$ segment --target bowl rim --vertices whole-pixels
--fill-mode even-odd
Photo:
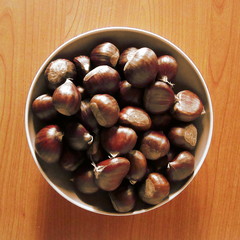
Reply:
[[[80,34],[68,40],[55,49],[46,59],[41,66],[37,72],[33,80],[29,89],[27,98],[25,106],[25,129],[28,145],[30,149],[31,154],[36,164],[42,175],[52,188],[61,196],[70,202],[79,207],[85,210],[95,213],[103,215],[114,216],[130,216],[148,212],[160,207],[169,202],[179,195],[192,181],[195,177],[202,166],[203,162],[204,162],[210,147],[213,131],[213,119],[214,117],[211,98],[207,85],[204,79],[199,70],[191,59],[177,46],[167,39],[159,35],[154,33],[147,30],[137,28],[129,27],[106,27],[94,29]],[[89,36],[95,33],[100,33],[109,32],[112,31],[125,31],[138,33],[153,37],[163,42],[179,53],[189,63],[196,73],[204,89],[209,107],[209,130],[207,138],[206,146],[201,156],[200,160],[191,177],[180,189],[171,195],[171,199],[168,198],[160,203],[147,209],[132,211],[134,212],[122,213],[107,212],[98,209],[94,209],[87,205],[82,204],[74,200],[61,191],[48,177],[40,165],[36,157],[34,147],[32,144],[28,123],[29,117],[29,111],[31,107],[31,98],[33,90],[36,84],[38,79],[49,62],[56,55],[63,49],[67,46],[71,44],[81,38]]]

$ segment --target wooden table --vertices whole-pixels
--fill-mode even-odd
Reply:
[[[10,0],[1,2],[0,7],[0,149],[1,156],[0,165],[0,182],[1,186],[0,203],[0,239],[5,240],[54,240],[130,239],[137,240],[176,239],[180,240],[207,239],[215,240],[240,239],[240,150],[239,146],[240,122],[239,92],[240,88],[240,0],[211,0],[201,1],[197,0],[147,1],[112,1],[108,0],[96,1],[92,0],[82,1]],[[168,39],[178,46],[195,62],[205,79],[211,95],[214,111],[214,134],[208,155],[198,175],[182,194],[169,203],[154,211],[131,217],[113,217],[94,214],[76,207],[57,194],[46,182],[35,165],[29,150],[25,134],[24,123],[25,102],[31,82],[42,63],[53,50],[67,40],[85,31],[108,26],[124,26],[135,27],[151,31]]]

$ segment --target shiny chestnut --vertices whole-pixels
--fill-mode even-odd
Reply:
[[[131,211],[135,206],[137,197],[133,186],[129,184],[121,184],[118,188],[113,191],[109,192],[109,196],[113,206],[116,211],[120,213],[123,213]]]
[[[92,132],[97,133],[99,131],[99,127],[98,123],[93,114],[90,107],[90,101],[88,99],[84,99],[86,100],[81,101],[80,108],[79,112],[78,110],[77,116],[82,124],[90,131],[94,131]]]
[[[148,48],[145,47],[138,49],[135,53],[125,65],[124,68],[124,74],[126,79],[133,87],[137,87],[142,88],[146,87],[150,84],[154,82],[157,74],[158,68],[157,61],[157,57],[153,50],[152,50]]]
[[[205,112],[203,104],[199,97],[194,93],[192,91],[186,90],[182,90],[184,91],[180,91],[176,96],[176,102],[173,107],[172,111],[172,115],[178,120],[185,122],[189,122],[194,120],[198,118],[202,114]]]
[[[75,64],[78,76],[78,79],[79,77],[81,81],[79,82],[82,82],[83,77],[90,71],[91,67],[90,59],[89,57],[84,55],[82,55],[75,57],[73,60],[74,64]]]
[[[62,153],[60,158],[59,163],[62,168],[67,171],[71,171],[71,172],[76,170],[86,159],[85,154],[81,151],[75,151],[67,147],[65,147]]]
[[[97,134],[93,137],[93,141],[92,143],[87,151],[87,155],[92,162],[97,163],[104,160],[105,159],[107,159],[107,155],[105,151],[103,149],[101,145],[100,138],[101,137]]]
[[[81,96],[77,88],[73,83],[71,80],[67,79],[65,82],[56,89],[55,90],[52,97],[53,99],[53,104],[56,110],[60,113],[67,116],[71,116],[75,114],[79,111],[81,100]]]
[[[44,73],[44,75],[47,81],[48,87],[52,90],[56,89],[59,86],[66,81],[67,78],[75,79],[77,74],[75,65],[70,60],[64,59],[57,59],[51,62],[50,62],[46,69]]]
[[[115,98],[108,94],[96,94],[90,101],[90,107],[93,114],[99,125],[103,127],[111,127],[118,122],[119,114],[120,111],[118,103]]]
[[[159,81],[157,81],[148,88],[145,90],[144,97],[144,106],[146,110],[150,113],[154,114],[158,114],[163,113],[167,111],[171,108],[174,103],[175,99],[175,95],[171,87],[166,83]]]
[[[102,65],[97,67],[92,70],[84,77],[83,81],[83,85],[87,91],[90,95],[101,94],[105,94],[103,93],[110,94],[115,94],[119,89],[120,76],[118,72],[114,69],[111,67],[106,65]]]
[[[87,130],[83,125],[77,122],[70,122],[66,127],[65,134],[64,136],[68,144],[72,149],[77,150],[87,150],[92,143],[93,141],[93,137]]]
[[[51,96],[47,94],[44,94],[39,96],[33,101],[32,106],[32,110],[35,116],[42,120],[51,120],[56,118],[58,114],[53,104],[52,96]]]
[[[135,131],[131,128],[122,126],[114,126],[112,127],[107,129],[103,129],[101,133],[101,143],[104,149],[112,156],[117,156],[128,153],[130,151],[135,147],[137,140],[137,135]]]
[[[178,126],[173,127],[169,130],[168,137],[168,138],[170,141],[174,146],[188,150],[193,150],[195,147],[197,143],[197,129],[194,124],[186,124],[188,125]]]
[[[184,152],[180,152],[169,164],[167,171],[167,176],[169,180],[173,182],[177,181],[181,181],[185,179],[190,176],[193,172],[194,171],[195,159],[193,155],[190,152],[186,151],[182,151]]]
[[[90,164],[85,163],[85,164],[80,166],[74,175],[73,180],[73,182],[77,190],[82,193],[87,194],[92,194],[98,191],[99,189],[99,188],[95,181],[95,177],[94,173],[93,168]]]
[[[130,47],[126,49],[121,53],[121,54],[119,58],[118,67],[121,72],[123,72],[124,67],[127,62],[133,57],[135,53],[138,49],[134,47]]]
[[[142,104],[143,93],[143,89],[133,87],[129,82],[125,80],[126,81],[121,81],[119,84],[119,103],[123,106],[136,106],[140,107]]]
[[[133,184],[140,180],[145,176],[147,169],[147,161],[144,155],[138,150],[133,150],[126,154],[126,158],[129,160],[130,164],[130,169],[127,175],[127,177],[130,181]]]
[[[130,163],[126,158],[122,157],[115,157],[117,158],[113,158],[105,160],[100,162],[96,165],[94,165],[94,172],[97,185],[103,190],[108,191],[112,191],[118,188],[120,185],[122,181],[127,174],[129,170],[130,166]]]
[[[157,77],[158,79],[167,83],[171,85],[171,86],[173,85],[172,82],[173,82],[176,75],[177,74],[178,66],[177,62],[175,58],[169,55],[164,55],[159,57],[158,58],[158,73]]]
[[[35,141],[35,150],[41,159],[48,163],[53,163],[58,162],[62,152],[62,143],[63,133],[57,125],[48,125],[43,128],[36,134]]]
[[[94,66],[107,65],[111,67],[115,67],[117,64],[120,54],[118,48],[113,44],[109,42],[105,42],[98,45],[91,51],[90,56],[91,62],[92,62]]]
[[[170,144],[169,141],[165,135],[162,131],[147,131],[143,136],[140,146],[140,151],[144,154],[147,159],[152,160],[156,160],[164,156],[168,153],[170,148]]]
[[[123,108],[119,114],[119,123],[122,125],[132,128],[137,131],[145,131],[150,129],[152,123],[151,120],[150,116],[143,110],[140,108],[129,106],[124,108]]]
[[[148,204],[154,205],[158,204],[162,201],[169,195],[170,189],[170,185],[168,181],[162,174],[156,173],[150,173],[144,182],[141,186],[139,190],[139,196],[142,201]]]

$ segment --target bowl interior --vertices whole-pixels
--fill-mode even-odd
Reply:
[[[199,71],[188,57],[177,47],[165,39],[152,33],[137,29],[127,28],[106,28],[96,30],[82,34],[70,40],[55,50],[43,64],[36,75],[31,86],[28,97],[26,107],[25,124],[28,141],[32,155],[40,171],[51,186],[62,196],[74,204],[87,210],[98,213],[110,215],[130,215],[145,212],[160,206],[171,200],[181,192],[191,181],[195,177],[201,166],[205,158],[211,141],[213,120],[211,100],[205,83]],[[31,110],[31,103],[36,97],[46,92],[46,86],[43,73],[49,62],[58,58],[66,58],[71,60],[78,55],[89,55],[90,52],[96,45],[106,41],[113,42],[121,51],[128,47],[148,47],[154,50],[157,55],[170,54],[177,60],[179,67],[176,79],[176,83],[182,83],[175,85],[174,91],[177,92],[184,89],[188,89],[196,93],[202,100],[205,106],[206,114],[201,117],[195,123],[199,131],[198,143],[195,152],[195,157],[196,161],[194,174],[185,182],[177,185],[171,192],[170,196],[164,201],[158,205],[152,206],[139,203],[134,212],[122,214],[116,213],[111,206],[110,201],[105,193],[101,192],[92,195],[76,194],[68,175],[56,164],[49,165],[45,163],[37,157],[34,151],[34,141],[36,133],[43,126],[34,117]]]

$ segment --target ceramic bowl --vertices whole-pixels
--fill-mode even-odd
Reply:
[[[25,113],[25,125],[27,138],[30,150],[34,160],[40,172],[47,182],[64,198],[77,206],[89,211],[101,214],[119,216],[139,214],[158,208],[163,205],[172,200],[183,191],[196,176],[204,161],[210,145],[213,127],[213,113],[211,100],[209,92],[205,82],[201,74],[195,65],[185,53],[172,43],[163,37],[147,31],[133,28],[121,27],[109,27],[86,32],[75,37],[66,42],[59,47],[47,58],[38,71],[33,81],[28,94]],[[31,105],[34,99],[38,96],[45,93],[47,88],[44,78],[44,72],[48,64],[53,60],[59,58],[66,58],[71,60],[78,55],[89,55],[90,52],[96,45],[106,41],[111,42],[117,46],[121,51],[128,47],[134,46],[138,48],[143,47],[149,47],[158,55],[168,54],[173,56],[177,61],[179,66],[174,91],[177,92],[184,89],[188,89],[196,93],[203,101],[206,113],[195,122],[198,129],[198,143],[195,152],[195,171],[187,181],[182,184],[178,184],[172,188],[169,197],[157,205],[153,206],[144,204],[139,202],[133,211],[126,213],[119,213],[115,212],[107,195],[101,192],[90,195],[86,195],[76,192],[72,184],[69,180],[69,175],[60,168],[58,164],[48,164],[42,161],[36,154],[34,148],[34,141],[37,131],[42,127],[42,123],[35,119],[31,109]]]

